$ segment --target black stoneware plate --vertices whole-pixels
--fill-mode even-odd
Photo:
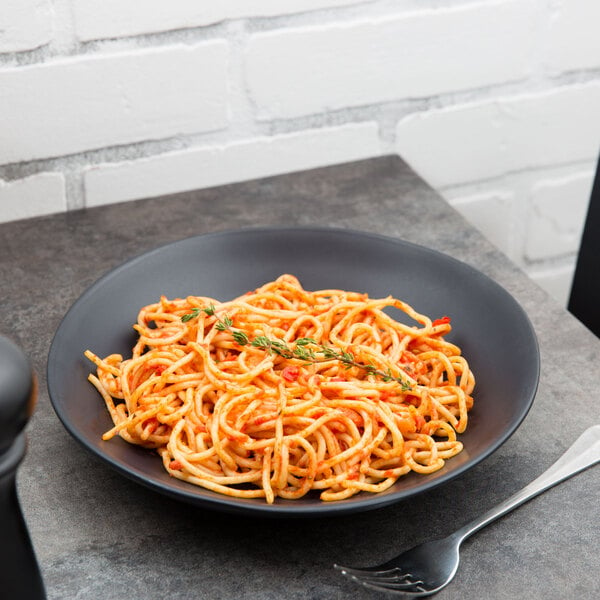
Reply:
[[[98,280],[72,305],[55,334],[48,358],[48,388],[54,409],[68,431],[87,449],[124,475],[163,494],[204,507],[259,516],[314,517],[363,511],[385,506],[449,481],[489,456],[511,436],[525,417],[533,401],[539,377],[539,355],[536,336],[525,313],[509,293],[481,272],[444,254],[400,240],[355,231],[323,228],[242,229],[203,235],[174,242],[127,261]],[[382,494],[363,493],[339,502],[325,503],[313,496],[293,501],[278,500],[271,506],[261,499],[239,499],[226,497],[168,476],[157,454],[129,444],[118,438],[102,442],[101,435],[113,425],[100,396],[86,378],[94,366],[82,355],[87,348],[102,357],[115,352],[129,357],[136,337],[132,327],[140,307],[158,300],[162,294],[170,298],[200,295],[226,301],[285,273],[295,274],[307,290],[339,288],[368,293],[372,298],[392,295],[410,303],[417,311],[434,318],[449,315],[454,329],[447,339],[460,346],[476,377],[475,400],[466,432],[459,437],[464,443],[464,451],[448,461],[443,469],[431,475],[408,474]]]

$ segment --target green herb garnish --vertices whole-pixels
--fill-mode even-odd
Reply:
[[[409,382],[399,377],[394,377],[389,368],[385,372],[377,369],[374,365],[359,362],[351,352],[347,351],[340,352],[329,346],[321,344],[311,338],[300,338],[295,341],[294,346],[288,345],[285,341],[263,335],[257,336],[251,340],[246,333],[238,329],[232,329],[233,321],[226,315],[222,320],[217,321],[215,326],[217,330],[230,332],[234,340],[241,346],[249,345],[286,359],[295,359],[303,360],[308,364],[313,363],[326,362],[330,360],[336,360],[342,363],[346,368],[356,367],[365,371],[369,374],[386,382],[394,381],[402,386],[402,391],[410,391],[412,388]],[[308,348],[312,345],[317,348]]]
[[[181,319],[182,322],[187,322],[194,318],[198,316],[200,312],[204,312],[209,316],[213,316],[215,313],[215,307],[212,303],[208,307],[202,308],[196,307],[192,309],[190,313],[187,313],[182,316]]]

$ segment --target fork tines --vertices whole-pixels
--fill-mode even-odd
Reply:
[[[423,586],[424,582],[418,579],[413,579],[412,574],[404,572],[397,567],[381,570],[361,569],[342,566],[337,564],[333,566],[344,575],[361,584],[367,587],[377,589],[384,591],[391,591],[396,590],[411,593],[421,594],[427,591]]]

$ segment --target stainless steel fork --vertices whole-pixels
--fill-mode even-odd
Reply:
[[[436,593],[450,583],[454,577],[459,565],[459,547],[464,540],[488,524],[551,487],[565,480],[600,461],[600,424],[587,429],[559,459],[540,476],[521,490],[500,504],[464,526],[447,537],[426,542],[410,549],[391,560],[378,566],[356,568],[334,565],[342,574],[367,587],[409,598],[421,597]]]

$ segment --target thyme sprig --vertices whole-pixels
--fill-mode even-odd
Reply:
[[[380,379],[384,382],[395,382],[400,384],[403,392],[412,390],[411,384],[403,378],[394,376],[389,368],[385,371],[378,369],[372,364],[358,361],[350,351],[343,350],[339,351],[331,347],[320,343],[310,337],[296,338],[293,348],[283,340],[261,335],[257,336],[252,339],[243,331],[238,329],[233,329],[233,320],[226,314],[222,319],[217,319],[215,327],[218,331],[229,332],[235,341],[241,346],[249,345],[269,353],[280,356],[286,359],[297,359],[302,360],[309,364],[336,360],[340,362],[348,369],[356,367],[375,377]],[[189,313],[182,315],[181,321],[186,322],[196,317],[202,312],[214,317],[216,309],[213,304],[206,308],[195,308]]]
[[[184,314],[181,318],[181,322],[187,322],[196,317],[202,312],[206,313],[209,316],[213,316],[215,313],[215,306],[212,304],[207,307],[203,308],[196,307],[191,310],[191,312]]]

